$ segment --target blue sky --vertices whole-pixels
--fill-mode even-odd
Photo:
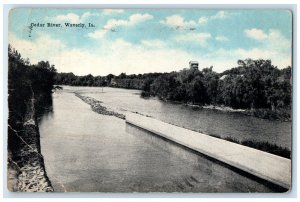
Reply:
[[[189,60],[195,60],[199,62],[200,69],[206,67],[213,66],[215,71],[220,72],[236,66],[237,60],[249,58],[258,59],[271,59],[274,65],[280,68],[284,68],[291,64],[292,17],[290,12],[285,10],[208,10],[192,9],[178,10],[158,9],[154,10],[148,9],[134,9],[128,10],[114,9],[16,9],[10,12],[9,23],[9,41],[16,49],[20,51],[23,57],[28,57],[32,63],[42,60],[46,60],[55,65],[59,72],[73,72],[79,75],[91,74],[96,75],[119,74],[123,71],[127,73],[164,72],[176,71],[188,67]],[[34,27],[30,30],[31,23],[52,23],[61,24],[61,28],[47,27]],[[65,27],[65,23],[77,24],[81,23],[87,25],[83,28],[77,27],[69,28]],[[92,23],[96,27],[88,27],[88,23]]]

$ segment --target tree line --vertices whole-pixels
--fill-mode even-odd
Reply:
[[[56,84],[63,85],[88,86],[107,86],[132,89],[138,89],[142,90],[142,96],[156,96],[163,100],[176,101],[186,103],[201,105],[225,105],[233,108],[250,109],[256,109],[260,108],[269,109],[273,111],[280,109],[290,109],[291,105],[291,66],[280,70],[271,63],[271,60],[259,60],[247,59],[245,60],[238,60],[238,66],[220,73],[213,71],[213,67],[205,68],[200,71],[196,68],[187,68],[177,72],[163,73],[155,73],[125,75],[127,74],[123,73],[117,76],[110,74],[106,76],[97,76],[95,77],[90,74],[85,76],[77,76],[72,73],[58,73],[55,78]]]
[[[36,64],[30,64],[29,59],[24,59],[18,51],[13,48],[9,45],[8,50],[8,104],[9,112],[8,123],[9,127],[8,134],[8,149],[13,152],[18,152],[18,148],[20,143],[20,139],[15,135],[15,131],[20,131],[18,134],[22,136],[23,126],[25,117],[28,112],[28,103],[34,101],[35,111],[36,115],[43,113],[46,108],[52,105],[52,100],[51,95],[53,87],[54,82],[54,78],[56,74],[56,70],[54,65],[50,65],[48,61],[41,61]]]
[[[163,73],[157,73],[137,74],[126,75],[125,73],[121,73],[121,74],[117,76],[112,74],[108,74],[107,76],[94,76],[90,74],[83,76],[77,76],[70,72],[71,73],[57,73],[55,79],[55,83],[58,85],[84,86],[107,86],[123,88],[132,89],[142,89],[144,81],[148,78],[155,78],[162,74]]]

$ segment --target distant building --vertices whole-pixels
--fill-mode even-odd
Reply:
[[[112,86],[116,86],[117,84],[117,83],[113,77],[110,82],[111,87]]]
[[[190,61],[189,64],[190,68],[197,69],[198,69],[198,67],[199,63],[196,61]]]

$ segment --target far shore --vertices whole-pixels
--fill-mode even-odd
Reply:
[[[192,108],[196,110],[205,109],[222,111],[223,112],[236,113],[240,113],[246,115],[269,120],[274,121],[279,121],[290,122],[291,120],[291,109],[277,109],[273,111],[269,109],[265,108],[243,109],[235,109],[231,107],[223,105],[202,105],[195,103],[188,103],[176,101],[169,100],[165,99],[161,99],[157,97],[147,96],[143,96],[141,91],[140,95],[142,99],[147,99],[151,98],[160,100],[166,102],[177,104],[181,104]],[[88,87],[103,88],[107,87],[112,88],[117,88],[119,87],[112,86],[71,86],[73,87]],[[70,86],[72,85],[55,85],[57,90],[61,90],[65,86]],[[121,88],[119,89],[132,90],[137,90],[142,91],[138,89],[133,89]]]
[[[156,98],[164,102],[167,102],[176,104],[180,104],[191,108],[197,110],[205,109],[222,111],[223,112],[236,113],[240,113],[249,116],[265,119],[272,121],[279,121],[290,122],[291,120],[291,110],[289,109],[277,109],[273,111],[273,110],[265,108],[243,109],[234,109],[234,108],[222,105],[204,105],[196,104],[181,102],[162,99]],[[140,96],[144,99],[147,99],[151,97],[146,97]]]
[[[288,148],[282,147],[272,143],[268,142],[261,141],[261,142],[250,139],[246,140],[239,140],[235,138],[229,137],[223,137],[219,135],[217,135],[207,134],[207,135],[222,139],[239,144],[253,148],[270,153],[290,159],[290,152],[291,152]],[[120,114],[116,112],[111,109],[108,109],[102,105],[102,101],[86,96],[83,95],[79,93],[73,92],[76,96],[86,103],[90,105],[92,110],[97,113],[99,114],[118,117],[116,118],[126,119],[126,116],[124,114]],[[209,105],[201,107],[200,105],[185,104],[186,106],[191,107],[196,107],[197,109],[201,109],[203,108],[211,110],[218,110],[222,111],[227,112],[246,113],[246,110],[233,109],[229,107],[217,106]],[[147,117],[152,117],[147,115],[136,111],[130,111],[130,112],[141,115]],[[197,132],[204,133],[201,131],[195,130],[188,128],[185,129],[188,129]],[[171,123],[170,123],[169,124],[179,126],[175,124]],[[177,104],[182,105],[182,102]],[[186,127],[181,126],[178,127],[180,127],[184,128]]]

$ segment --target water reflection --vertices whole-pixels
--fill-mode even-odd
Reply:
[[[291,149],[291,122],[272,121],[244,115],[239,113],[229,113],[216,110],[205,109],[195,110],[189,107],[172,103],[168,103],[155,99],[142,99],[139,95],[140,91],[136,90],[119,89],[111,88],[104,88],[104,92],[102,92],[102,88],[90,87],[72,87],[66,86],[67,90],[79,92],[103,102],[104,106],[108,107],[120,112],[125,110],[129,111],[138,112],[142,114],[148,115],[168,123],[205,133],[222,137],[230,137],[240,140],[238,141],[251,140],[261,142],[267,142]]]
[[[50,116],[52,116],[53,112],[53,100],[52,93],[43,93],[45,94],[40,94],[39,97],[36,98],[36,112],[38,123],[40,123],[42,117],[44,118]]]
[[[241,192],[261,192],[284,191],[283,189],[273,184],[267,182],[237,169],[206,156],[173,142],[140,128],[127,123],[126,126],[126,132],[131,134],[142,140],[148,145],[164,153],[168,154],[168,158],[164,160],[164,173],[169,176],[173,176],[172,182],[174,183],[174,186],[169,184],[168,186],[175,190],[183,192],[196,192],[200,190],[203,192],[230,192],[234,190]],[[135,165],[139,163],[141,159],[136,159]],[[159,160],[161,157],[157,157]]]
[[[202,156],[187,150],[140,129],[129,125],[123,120],[110,116],[101,115],[92,111],[89,105],[84,102],[69,91],[63,90],[62,92],[53,94],[53,112],[44,114],[40,123],[41,147],[48,176],[51,181],[55,191],[92,192],[272,192],[277,190],[231,169]]]

